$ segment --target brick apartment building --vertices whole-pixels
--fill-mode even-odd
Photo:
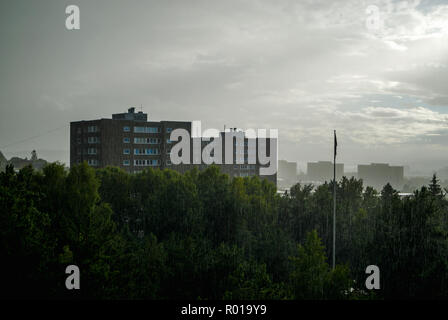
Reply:
[[[171,149],[176,142],[170,140],[171,132],[176,129],[186,129],[191,136],[192,128],[192,122],[186,121],[148,121],[147,114],[141,111],[136,113],[134,108],[129,108],[127,113],[113,114],[111,119],[102,119],[70,122],[70,166],[86,161],[91,167],[100,168],[108,166],[114,166],[119,167],[130,173],[137,173],[148,167],[164,169],[169,168],[183,173],[196,167],[201,170],[208,166],[201,161],[193,163],[193,149],[191,147],[190,164],[173,164],[170,157]],[[243,133],[233,129],[235,136],[244,136],[243,140],[233,139],[233,164],[218,164],[222,171],[232,177],[239,176],[243,177],[257,175],[277,184],[277,174],[263,176],[259,174],[261,166],[257,155],[255,164],[248,164],[248,155],[252,153],[256,154],[258,149],[251,150],[249,140]],[[222,144],[223,148],[222,153],[224,160],[225,154],[225,134],[221,132]],[[201,150],[210,142],[200,141]],[[271,155],[270,143],[266,143],[267,147],[267,154]],[[245,161],[242,165],[236,163],[237,157]],[[237,148],[238,140],[241,148]]]

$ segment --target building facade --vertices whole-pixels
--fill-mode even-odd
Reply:
[[[320,161],[314,162],[307,163],[307,177],[309,181],[322,182],[328,181],[329,182],[334,179],[334,167],[333,162],[329,161]],[[340,180],[344,175],[344,164],[340,163],[336,163],[336,180]]]
[[[297,167],[297,163],[295,162],[291,162],[284,160],[279,160],[278,163],[278,184],[279,188],[285,189],[289,188],[298,182]]]
[[[186,121],[148,121],[147,114],[140,111],[136,113],[134,108],[130,108],[127,113],[116,114],[112,115],[112,119],[104,119],[70,122],[70,166],[86,161],[91,167],[100,168],[108,166],[114,166],[119,167],[130,173],[137,173],[148,167],[163,169],[168,168],[184,173],[194,168],[205,169],[208,165],[201,159],[195,159],[192,147],[190,151],[190,163],[175,164],[171,163],[171,150],[177,142],[171,141],[170,137],[173,130],[185,129],[191,137],[192,129],[192,122]],[[260,175],[261,164],[257,156],[256,163],[249,164],[248,158],[253,153],[257,154],[258,142],[255,149],[251,148],[250,140],[241,132],[233,129],[230,135],[233,141],[233,163],[227,164],[223,161],[217,164],[223,172],[232,177],[241,176],[241,177],[257,175],[276,184],[277,180],[277,173],[270,175]],[[222,132],[220,136],[222,140],[222,157],[225,158],[225,142],[229,135]],[[200,155],[209,142],[201,138],[199,142],[200,148]],[[270,143],[266,143],[267,147],[267,153],[271,154]],[[197,138],[191,138],[190,144],[194,145]],[[277,152],[275,142],[275,149],[271,152]]]
[[[395,188],[400,188],[403,186],[404,176],[404,166],[390,166],[389,164],[379,163],[373,163],[369,165],[358,165],[358,179],[362,179],[364,186],[371,186],[380,191],[388,182]]]

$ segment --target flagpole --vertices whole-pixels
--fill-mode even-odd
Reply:
[[[335,249],[336,229],[336,153],[337,145],[336,130],[334,130],[334,170],[333,191],[333,254],[332,265],[333,271],[335,268]]]

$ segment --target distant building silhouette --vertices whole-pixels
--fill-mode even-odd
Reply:
[[[31,154],[31,161],[37,161],[38,159],[36,150],[33,150]]]
[[[380,191],[387,183],[390,183],[394,188],[398,189],[403,186],[404,178],[404,166],[390,166],[389,164],[381,163],[373,163],[369,165],[358,165],[358,179],[363,179],[363,186],[371,186]]]
[[[17,171],[23,168],[28,165],[31,165],[34,169],[39,170],[40,170],[48,163],[46,160],[42,159],[38,159],[37,153],[34,149],[31,153],[31,158],[29,159],[25,158],[25,159],[18,157],[13,157],[9,160],[6,160],[6,159],[0,151],[0,171],[4,171],[6,165],[11,164],[12,164],[15,170]]]
[[[320,161],[316,162],[311,162],[307,163],[307,177],[309,181],[324,182],[326,181],[330,182],[334,177],[334,169],[333,162],[329,161]],[[344,173],[344,164],[340,163],[336,163],[336,179],[339,180],[343,177]]]
[[[286,189],[284,188],[289,188],[296,183],[297,183],[298,179],[297,172],[297,163],[295,162],[289,162],[285,160],[279,160],[278,163],[278,170],[277,179],[278,187],[281,188]]]

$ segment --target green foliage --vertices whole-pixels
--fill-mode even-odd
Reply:
[[[305,243],[302,247],[299,243],[298,248],[297,257],[291,257],[294,267],[291,276],[292,293],[296,299],[320,299],[324,298],[324,288],[325,284],[328,280],[328,275],[329,267],[326,261],[323,245],[318,237],[316,230],[309,232]]]
[[[223,297],[224,300],[252,300],[281,299],[287,298],[287,292],[282,283],[273,283],[270,276],[267,272],[265,264],[259,264],[254,261],[250,261],[244,260],[229,276],[229,287],[233,289],[226,291]]]
[[[0,175],[0,271],[6,280],[2,284],[2,294],[7,297],[135,299],[335,299],[448,298],[448,207],[444,192],[435,175],[429,185],[414,193],[413,197],[401,199],[396,190],[387,184],[380,193],[370,187],[364,188],[361,180],[343,178],[337,185],[332,182],[314,188],[309,185],[295,185],[288,196],[278,196],[273,184],[255,177],[230,179],[214,165],[203,171],[195,170],[183,174],[170,170],[147,169],[138,174],[129,174],[118,168],[111,167],[95,170],[84,163],[67,170],[60,164],[54,162],[38,173],[28,166],[17,172],[9,165]],[[375,292],[364,290],[365,268],[371,264],[379,265],[381,272],[381,290]],[[333,186],[337,194],[336,268],[332,270],[327,262],[332,246]],[[71,264],[77,265],[81,271],[81,290],[65,290],[65,267]]]
[[[334,270],[331,270],[326,260],[324,249],[321,241],[315,229],[307,234],[307,238],[304,246],[298,244],[297,255],[290,258],[294,266],[293,270],[290,277],[291,292],[295,299],[310,299],[314,300],[325,299],[339,299],[344,298],[346,294],[350,289],[352,281],[350,277],[349,267],[337,265]]]

